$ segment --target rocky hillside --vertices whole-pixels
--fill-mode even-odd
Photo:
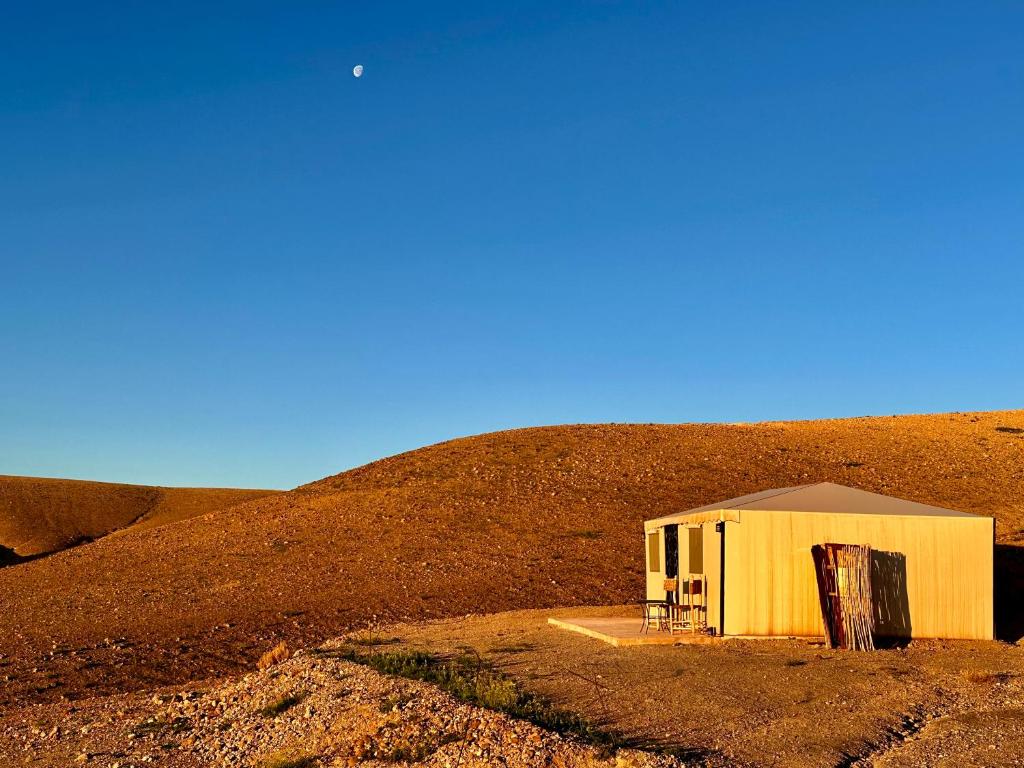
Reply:
[[[193,517],[270,494],[275,491],[209,488],[172,488],[32,477],[0,476],[0,552],[5,552],[9,561],[52,553],[131,527],[146,528]]]
[[[0,639],[0,653],[8,657],[1,707],[15,697],[37,700],[189,679],[236,668],[279,636],[307,642],[378,622],[559,605],[629,602],[642,592],[642,520],[755,490],[824,480],[997,517],[997,574],[1003,594],[1015,589],[1023,571],[1019,544],[1024,543],[1024,411],[734,425],[594,425],[523,429],[450,441],[379,461],[296,489],[151,530],[131,531],[0,572],[8,631]],[[1010,600],[1001,599],[996,611],[1003,633],[1018,631],[1020,620]]]

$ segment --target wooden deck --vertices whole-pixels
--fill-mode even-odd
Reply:
[[[724,638],[717,638],[705,634],[660,632],[653,629],[646,633],[641,632],[642,622],[639,617],[577,617],[567,618],[549,617],[547,623],[555,627],[587,636],[610,644],[617,647],[648,645],[706,644],[723,642]]]

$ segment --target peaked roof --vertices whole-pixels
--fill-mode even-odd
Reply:
[[[878,494],[829,482],[820,483],[777,489],[766,490],[711,504],[647,521],[646,527],[651,528],[677,522],[701,522],[717,518],[710,514],[729,510],[744,511],[772,511],[809,512],[829,514],[846,514],[976,518],[981,516]],[[728,519],[737,519],[733,514]]]

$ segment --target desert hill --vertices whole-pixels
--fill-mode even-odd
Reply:
[[[756,490],[825,480],[996,517],[999,546],[997,578],[1004,593],[1015,589],[1020,580],[1024,533],[1024,411],[729,425],[591,425],[522,429],[455,440],[389,458],[286,492],[150,530],[133,530],[0,572],[7,632],[0,636],[0,657],[8,657],[1,707],[15,699],[44,700],[201,677],[234,669],[282,635],[300,642],[391,619],[417,619],[545,606],[629,602],[643,591],[641,520]],[[997,613],[1003,637],[1022,630],[1010,601],[1000,598]]]
[[[51,553],[131,527],[137,530],[193,517],[273,493],[272,491],[210,488],[174,488],[32,477],[0,476],[0,552],[5,552],[8,561]]]

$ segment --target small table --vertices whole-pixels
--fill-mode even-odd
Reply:
[[[641,632],[647,633],[652,622],[653,621],[657,630],[662,631],[667,626],[670,619],[670,610],[672,603],[663,599],[644,599],[639,601],[642,610],[643,618]]]

